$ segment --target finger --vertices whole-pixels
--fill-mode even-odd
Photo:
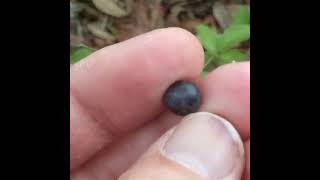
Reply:
[[[114,140],[114,137],[120,136],[124,133],[137,127],[149,120],[155,118],[162,110],[161,99],[164,91],[174,82],[181,79],[195,79],[199,76],[203,61],[203,50],[197,39],[190,33],[184,30],[176,28],[170,28],[154,31],[132,39],[103,49],[95,53],[71,68],[70,91],[70,110],[71,114],[70,119],[70,138],[71,169],[77,167],[107,144]]]
[[[203,96],[205,97],[203,100],[203,105],[200,110],[214,113],[219,115],[229,120],[236,128],[239,132],[243,140],[249,139],[250,133],[250,63],[248,62],[241,63],[229,64],[221,67],[209,74],[203,83],[202,88]]]
[[[250,180],[250,138],[249,140],[245,142],[246,161],[245,166],[244,176],[244,180]]]
[[[146,151],[148,147],[152,144],[162,135],[168,130],[177,124],[181,120],[181,116],[176,116],[170,113],[166,113],[165,119],[161,118],[150,122],[146,125],[140,129],[127,135],[125,138],[117,140],[117,143],[113,144],[97,154],[89,161],[82,166],[71,173],[70,179],[73,180],[95,179],[113,180],[120,176],[127,169],[140,157],[142,153]]]
[[[188,116],[174,129],[170,131],[156,142],[132,167],[119,178],[119,180],[161,180],[165,179],[180,180],[204,180],[208,179],[223,180],[240,180],[242,173],[244,162],[244,151],[241,139],[237,132],[229,122],[219,117],[209,113],[196,113]]]
[[[116,177],[123,173],[146,149],[148,147],[166,131],[178,123],[182,118],[174,115],[169,112],[165,112],[157,119],[149,123],[144,127],[133,133],[129,136],[111,147],[107,148],[96,156],[92,161],[88,162],[85,167],[80,168],[81,172],[82,173],[76,172],[74,177],[88,177],[89,180],[93,176],[103,178],[112,174],[112,176]],[[248,128],[241,126],[245,126],[249,123],[250,119],[248,107],[249,97],[243,98],[239,97],[235,97],[235,99],[227,98],[218,98],[214,101],[211,96],[223,96],[233,94],[230,92],[226,93],[225,91],[231,90],[235,92],[242,92],[236,94],[240,96],[245,95],[247,96],[246,92],[250,91],[249,83],[244,83],[244,85],[238,86],[238,83],[231,83],[241,79],[245,82],[249,82],[249,63],[235,63],[237,64],[223,66],[216,71],[210,73],[201,86],[204,101],[202,106],[209,110],[222,110],[219,108],[215,108],[223,105],[226,110],[222,109],[223,111],[211,111],[214,113],[218,112],[221,116],[230,117],[229,121],[233,124],[239,126],[237,129],[242,131],[241,135],[242,139],[250,133]],[[242,111],[249,114],[243,114],[239,116],[237,111],[230,110],[234,108],[239,108],[239,112]],[[232,82],[230,82],[222,78],[220,78],[226,76],[233,77],[228,79]],[[227,102],[221,102],[221,100],[227,100]],[[239,104],[248,104],[242,106]],[[207,99],[212,99],[209,101],[205,100]],[[231,114],[236,112],[238,114]]]

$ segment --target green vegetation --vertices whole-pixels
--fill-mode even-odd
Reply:
[[[234,62],[246,60],[248,58],[246,53],[236,48],[240,45],[240,44],[249,40],[250,38],[250,10],[248,6],[243,6],[234,15],[232,24],[227,28],[225,29],[223,33],[219,33],[215,30],[210,27],[205,25],[201,25],[197,26],[196,30],[196,34],[202,45],[205,51],[205,64],[203,69],[202,76],[206,75],[209,72],[215,68],[221,65]]]
[[[84,46],[80,46],[78,47],[74,50],[72,52],[70,55],[70,64],[73,64],[81,60],[89,55],[95,51],[95,50]]]
[[[250,38],[250,10],[249,6],[241,6],[234,15],[232,24],[228,27],[221,33],[210,27],[205,25],[200,25],[196,27],[196,35],[202,44],[205,52],[205,64],[202,73],[202,77],[208,73],[214,69],[224,64],[241,61],[247,60],[248,56],[245,52],[241,47],[242,43],[247,42]],[[71,52],[70,57],[70,64],[74,64],[94,52],[95,50],[84,46],[80,46]]]

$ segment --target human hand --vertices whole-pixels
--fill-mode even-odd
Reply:
[[[150,32],[124,42],[113,45],[100,50],[71,67],[70,90],[70,180],[112,180],[116,179],[125,180],[178,180],[183,179],[202,180],[206,179],[225,180],[232,180],[249,179],[250,117],[250,66],[249,62],[225,65],[208,74],[204,80],[199,80],[201,70],[203,66],[203,50],[197,39],[191,34],[184,30],[176,28],[168,28]],[[202,94],[202,105],[199,111],[215,113],[227,119],[234,126],[241,136],[223,119],[210,113],[195,113],[184,118],[168,112],[162,104],[162,98],[165,91],[170,85],[179,80],[188,80],[197,84]]]

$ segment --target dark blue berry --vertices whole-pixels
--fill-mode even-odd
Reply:
[[[193,84],[189,82],[185,81],[178,81],[173,84],[169,87],[165,93],[163,98],[164,104],[169,110],[178,115],[184,116],[188,114],[196,112],[199,108],[201,104],[201,96],[199,91],[197,87]]]

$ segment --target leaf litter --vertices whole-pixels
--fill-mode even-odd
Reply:
[[[242,5],[250,5],[250,0],[70,0],[70,47],[71,51],[80,45],[84,45],[93,49],[99,49],[112,44],[123,41],[138,35],[158,28],[173,27],[180,27],[186,29],[194,34],[197,26],[201,24],[207,25],[221,33],[225,28],[229,26],[236,11]],[[250,43],[245,43],[239,48],[250,54]]]

